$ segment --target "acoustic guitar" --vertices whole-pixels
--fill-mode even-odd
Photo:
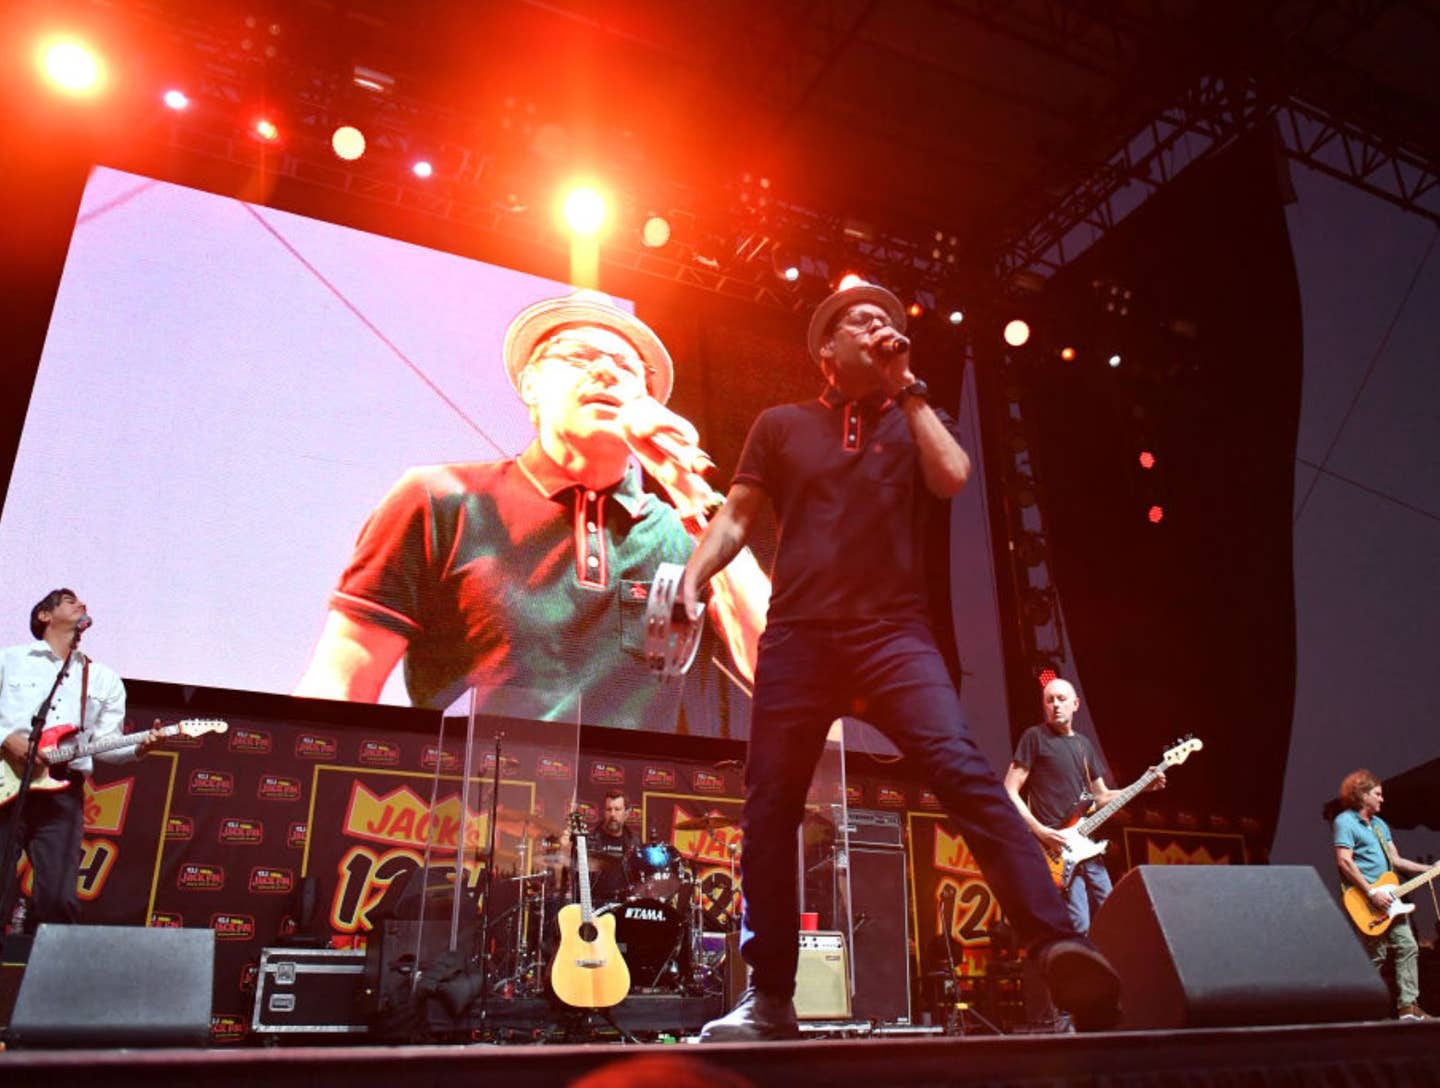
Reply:
[[[1101,855],[1108,846],[1108,840],[1094,841],[1089,836],[1126,803],[1149,786],[1166,768],[1181,765],[1192,753],[1203,749],[1202,740],[1188,735],[1163,753],[1159,763],[1088,816],[1083,814],[1091,802],[1083,801],[1077,812],[1064,827],[1057,829],[1066,841],[1061,850],[1045,852],[1052,877],[1060,888],[1066,888],[1073,878],[1076,866],[1087,859]]]
[[[611,914],[597,916],[592,908],[584,815],[575,811],[569,819],[577,856],[576,869],[579,901],[562,907],[557,918],[561,941],[551,964],[551,986],[556,996],[566,1004],[576,1008],[607,1009],[623,1001],[630,989],[630,973],[615,939],[616,918]]]
[[[83,744],[70,743],[70,739],[79,733],[74,724],[62,724],[43,730],[40,739],[40,751],[46,762],[38,762],[29,789],[39,791],[55,791],[67,788],[70,784],[69,779],[56,777],[51,773],[55,768],[82,757],[136,744],[145,738],[146,733],[118,734]],[[158,729],[162,737],[181,735],[196,737],[209,733],[225,733],[228,729],[227,721],[212,719],[187,719]],[[19,792],[20,776],[7,762],[0,761],[0,809],[10,803]]]

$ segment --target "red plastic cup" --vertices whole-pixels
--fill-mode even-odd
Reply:
[[[801,912],[800,917],[800,929],[803,931],[814,931],[818,930],[818,912]]]

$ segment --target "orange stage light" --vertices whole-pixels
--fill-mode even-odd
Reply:
[[[1003,335],[1005,342],[1013,347],[1020,347],[1027,343],[1030,337],[1030,328],[1027,322],[1020,319],[1014,319],[1007,323],[1004,328]]]
[[[89,97],[99,94],[104,88],[107,81],[107,71],[103,58],[95,50],[79,39],[63,36],[53,36],[42,41],[37,52],[37,64],[42,76],[57,91],[75,97]]]
[[[605,196],[597,189],[587,185],[580,185],[569,188],[562,202],[563,221],[572,232],[582,235],[596,235],[603,227],[608,217],[608,205]]]

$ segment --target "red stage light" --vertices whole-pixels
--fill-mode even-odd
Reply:
[[[1158,524],[1164,519],[1164,511],[1163,506],[1157,504],[1150,507],[1148,513],[1148,520],[1153,524]]]
[[[1140,466],[1144,469],[1150,469],[1154,467],[1156,459],[1152,452],[1145,450],[1140,453],[1138,458]]]
[[[1046,667],[1040,671],[1037,677],[1039,684],[1042,688],[1046,687],[1050,683],[1058,678],[1057,672],[1052,668]]]
[[[163,103],[169,108],[178,112],[187,109],[191,103],[189,97],[180,89],[173,88],[166,91],[162,97]]]
[[[358,128],[352,125],[342,125],[335,129],[331,138],[332,149],[337,157],[345,161],[354,161],[363,156],[366,148],[366,142],[363,132]]]
[[[1060,350],[1060,357],[1063,361],[1068,362],[1074,361],[1077,355],[1076,351],[1073,347],[1067,346]]]
[[[571,188],[564,197],[562,207],[563,220],[572,232],[583,235],[595,235],[603,227],[608,216],[608,205],[605,196],[598,190],[589,186],[577,186]]]
[[[917,301],[910,304],[907,308],[908,315],[912,318],[918,318],[922,316],[924,311],[922,305]]]
[[[422,159],[415,162],[411,168],[412,172],[415,176],[423,179],[433,176],[433,165],[427,160]]]
[[[37,61],[41,74],[54,89],[74,97],[90,97],[103,90],[106,80],[106,67],[101,56],[82,40],[66,37],[52,37],[42,42],[37,52]]]
[[[279,139],[279,130],[277,125],[272,121],[266,118],[260,118],[254,124],[252,131],[257,138],[266,143],[272,143]]]

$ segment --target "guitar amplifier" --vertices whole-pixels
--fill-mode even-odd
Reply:
[[[886,846],[903,849],[903,827],[901,814],[893,811],[859,808],[849,808],[847,829],[851,845]]]
[[[364,1010],[366,952],[362,950],[341,950],[276,947],[262,949],[258,970],[255,1002],[252,1017],[252,1032],[257,1035],[357,1035],[369,1031]]]
[[[801,1020],[838,1020],[851,1018],[851,1010],[845,937],[841,932],[821,931],[800,931],[799,936],[799,953],[794,1000],[797,1018]],[[724,978],[726,1008],[732,1007],[747,984],[748,970],[739,953],[739,932],[725,934]]]

